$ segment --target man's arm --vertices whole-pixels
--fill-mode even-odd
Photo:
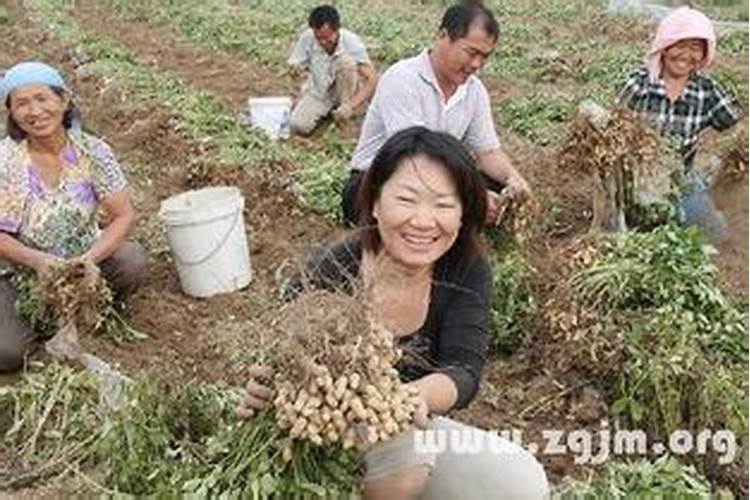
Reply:
[[[311,34],[307,30],[301,34],[291,49],[290,54],[287,60],[287,64],[289,67],[289,72],[295,77],[297,77],[304,73],[308,66],[309,62],[309,54],[310,38]]]
[[[480,167],[487,175],[509,187],[513,194],[527,197],[532,193],[529,184],[513,165],[509,157],[499,148],[486,152],[477,154],[477,159]]]
[[[515,168],[510,159],[503,151],[496,133],[489,94],[481,82],[477,82],[476,93],[472,109],[472,118],[463,140],[466,145],[475,153],[480,167],[489,177],[511,188],[512,194],[519,194],[523,197],[530,196],[530,187],[524,178]]]
[[[364,83],[357,92],[351,99],[350,105],[353,110],[356,109],[367,101],[374,93],[378,80],[378,75],[372,63],[361,63],[357,65],[358,73]]]

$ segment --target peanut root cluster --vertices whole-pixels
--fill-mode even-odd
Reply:
[[[45,272],[41,275],[39,283],[41,300],[54,310],[57,321],[60,326],[71,323],[75,324],[78,330],[83,331],[94,329],[100,320],[100,313],[112,300],[111,293],[98,268],[93,262],[79,259],[73,259],[54,264]]]
[[[346,449],[356,446],[364,446],[388,439],[410,428],[413,414],[419,401],[417,388],[402,383],[394,366],[403,353],[395,345],[393,335],[374,319],[366,303],[347,294],[313,291],[304,294],[286,308],[275,329],[282,339],[275,351],[275,396],[273,401],[279,425],[288,430],[292,439],[306,439],[317,444],[340,444]]]

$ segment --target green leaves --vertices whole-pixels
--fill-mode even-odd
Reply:
[[[718,44],[718,51],[722,53],[740,54],[744,53],[747,54],[748,50],[748,37],[746,31],[735,31],[719,37]]]
[[[349,161],[354,149],[354,143],[347,141],[335,130],[329,130],[322,136],[320,148],[308,157],[294,173],[294,179],[301,189],[303,200],[315,212],[334,220],[338,219],[340,213],[341,195],[349,175]]]
[[[11,22],[11,18],[10,14],[5,6],[0,6],[0,25],[5,25]]]
[[[637,498],[667,498],[700,499],[710,497],[712,492],[708,481],[696,472],[694,467],[685,465],[674,458],[665,455],[651,462],[644,459],[631,462],[609,462],[599,476],[588,481],[573,481],[563,486],[560,496],[564,500],[605,498],[612,499]]]
[[[532,94],[522,98],[515,98],[500,102],[495,108],[497,116],[502,128],[507,128],[541,146],[546,146],[554,144],[560,141],[564,132],[563,123],[572,119],[575,111],[575,104],[570,97],[538,94]]]
[[[242,57],[269,68],[279,68],[285,66],[288,53],[297,36],[306,26],[306,19],[311,8],[310,3],[302,0],[289,0],[282,2],[264,2],[260,5],[249,4],[230,6],[225,2],[216,0],[202,1],[163,2],[108,0],[108,4],[124,17],[166,26],[181,37],[211,50]],[[337,6],[344,20],[344,26],[366,39],[371,58],[387,66],[405,57],[414,55],[428,44],[435,30],[440,11],[436,10],[425,13],[423,9],[393,8],[384,16],[382,4],[375,7],[360,3],[356,5],[345,4]]]
[[[573,279],[574,286],[588,304],[605,313],[612,309],[629,309],[640,310],[680,302],[689,310],[706,311],[727,306],[726,300],[719,290],[714,267],[707,255],[707,248],[699,232],[693,229],[685,229],[674,226],[662,226],[649,233],[628,233],[608,239],[603,244],[598,262],[578,273]]]
[[[29,324],[34,332],[41,337],[51,337],[57,332],[58,324],[53,308],[42,301],[36,275],[30,270],[18,270],[12,275],[11,281],[17,292],[15,307],[17,311]],[[110,293],[101,295],[97,303],[97,319],[94,328],[95,332],[117,343],[145,340],[148,336],[129,325],[116,308]]]
[[[726,298],[718,287],[715,269],[709,258],[712,250],[695,230],[663,225],[649,233],[627,233],[610,237],[601,244],[597,261],[574,276],[573,285],[581,302],[601,316],[614,318],[614,325],[588,335],[620,339],[624,352],[623,366],[615,375],[613,412],[622,416],[633,425],[646,427],[660,435],[676,429],[715,428],[727,426],[739,434],[747,433],[747,386],[744,381],[747,373],[748,343],[746,315]]]
[[[175,493],[226,498],[296,498],[301,497],[338,498],[358,489],[355,454],[333,447],[319,447],[307,442],[291,442],[277,425],[273,414],[265,413],[247,422],[239,421],[234,413],[238,400],[237,393],[229,388],[191,381],[178,386],[156,382],[146,373],[126,387],[127,405],[107,414],[99,406],[99,383],[94,375],[51,362],[40,371],[31,369],[18,384],[0,388],[0,430],[3,434],[3,446],[11,455],[26,460],[28,466],[54,473],[76,464],[98,467],[104,474],[104,487],[121,493],[139,496],[175,497]],[[0,470],[0,488],[12,487],[17,478]],[[282,451],[286,445],[292,447],[291,461],[284,461]]]
[[[511,234],[502,228],[492,228],[487,236],[492,270],[492,282],[493,293],[491,301],[491,315],[492,325],[491,346],[498,353],[511,354],[517,350],[528,337],[537,314],[537,306],[530,282],[533,271],[522,250]]]
[[[25,473],[42,476],[56,473],[63,467],[74,467],[88,456],[90,447],[97,437],[92,431],[98,424],[101,415],[98,405],[98,384],[94,375],[87,372],[78,372],[68,367],[55,363],[51,363],[39,371],[32,366],[30,371],[24,374],[23,382],[0,388],[0,437],[3,449],[22,461]],[[5,490],[23,481],[23,475],[10,470],[0,469],[0,489]]]
[[[295,173],[295,177],[301,188],[305,202],[313,211],[335,220],[340,213],[341,195],[349,173],[348,164],[345,160],[338,158],[332,158],[320,155],[302,165],[302,168]]]

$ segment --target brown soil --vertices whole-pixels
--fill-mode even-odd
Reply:
[[[725,284],[725,288],[743,303],[748,303],[748,279],[749,275],[748,262],[748,177],[741,178],[727,177],[720,180],[712,189],[712,196],[718,208],[725,215],[729,230],[729,239],[718,246],[719,253],[715,261],[719,269],[722,280]]]

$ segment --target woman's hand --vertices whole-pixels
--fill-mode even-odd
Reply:
[[[424,388],[417,384],[409,384],[411,385],[419,390],[418,397],[418,402],[413,415],[413,423],[417,428],[425,430],[429,427],[430,421],[430,412],[426,397],[423,392]]]
[[[509,198],[491,190],[486,190],[487,200],[487,208],[485,222],[486,225],[497,225],[501,220],[506,210]]]
[[[272,372],[271,368],[255,365],[248,369],[250,377],[245,389],[245,395],[237,410],[237,414],[240,418],[245,419],[253,417],[257,411],[264,409],[270,406],[273,390],[266,385],[261,380],[271,378]]]
[[[50,254],[42,253],[35,260],[33,267],[34,270],[39,277],[43,275],[48,272],[51,267],[63,260],[61,258]]]

